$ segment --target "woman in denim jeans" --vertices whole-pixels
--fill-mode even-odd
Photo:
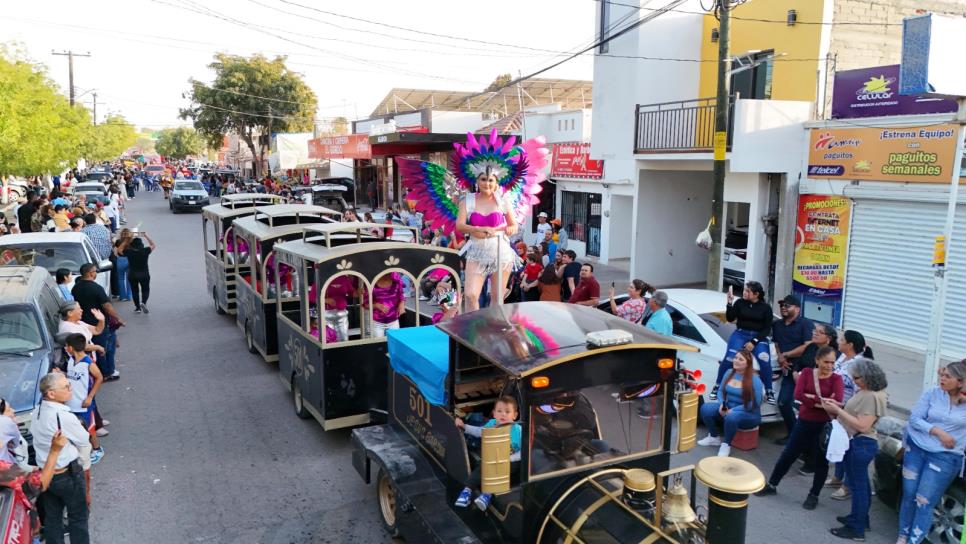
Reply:
[[[858,391],[844,406],[833,399],[823,398],[823,406],[830,415],[836,416],[838,421],[850,435],[848,454],[844,460],[845,468],[845,477],[851,488],[851,510],[849,515],[835,518],[844,525],[830,530],[832,534],[840,538],[861,542],[865,540],[864,534],[869,525],[869,511],[871,504],[871,489],[868,473],[868,467],[878,451],[875,427],[877,420],[886,413],[887,397],[885,390],[887,382],[884,372],[874,361],[862,359],[852,362],[849,371]]]
[[[730,444],[739,429],[752,429],[758,426],[761,420],[760,410],[763,393],[763,383],[753,369],[753,354],[747,350],[739,350],[735,355],[732,363],[734,368],[727,371],[721,383],[720,392],[720,402],[705,402],[700,410],[701,417],[709,431],[708,435],[697,443],[702,446],[719,446],[718,456],[729,456],[731,448]],[[724,427],[723,437],[719,435],[719,425]]]
[[[949,485],[963,467],[964,448],[966,448],[966,398],[962,395],[966,384],[966,360],[949,365],[941,371],[939,386],[925,391],[920,399],[912,410],[906,432],[902,474],[903,492],[899,513],[899,528],[897,544],[920,544],[927,536],[933,521],[934,508]]]

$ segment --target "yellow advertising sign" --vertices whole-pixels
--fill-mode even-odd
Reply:
[[[954,160],[958,127],[951,124],[923,127],[885,128],[837,128],[811,129],[807,175],[810,178],[931,183],[949,183]],[[958,159],[955,163],[958,169]]]
[[[841,299],[845,278],[846,250],[849,237],[850,218],[852,208],[850,199],[840,196],[807,194],[800,196],[794,256],[793,289],[796,293],[812,296],[835,299]]]

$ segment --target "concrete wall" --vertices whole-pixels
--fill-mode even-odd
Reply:
[[[634,256],[631,262],[631,277],[642,279],[659,287],[668,287],[702,282],[706,279],[708,252],[696,246],[694,241],[698,233],[707,226],[710,208],[711,178],[708,172],[640,170],[640,174],[634,222],[635,227]]]
[[[431,111],[430,131],[436,133],[447,133],[456,134],[470,132],[474,132],[489,123],[483,120],[483,114],[478,112],[439,111]]]
[[[812,102],[798,101],[758,100],[738,100],[735,110],[733,146],[729,156],[731,172],[797,172],[801,165],[801,153],[808,135],[803,123],[809,120],[813,107]]]

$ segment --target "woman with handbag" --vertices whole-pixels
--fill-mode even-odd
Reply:
[[[803,369],[797,380],[793,398],[801,403],[796,422],[768,481],[762,490],[756,493],[757,497],[776,494],[779,483],[801,454],[806,451],[815,463],[811,488],[803,504],[805,510],[815,510],[828,470],[828,463],[821,444],[825,426],[832,419],[823,407],[823,399],[829,398],[838,402],[842,401],[844,388],[842,377],[833,371],[837,353],[831,345],[819,348],[815,356],[816,368]]]

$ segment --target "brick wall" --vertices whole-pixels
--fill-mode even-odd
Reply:
[[[961,16],[966,13],[966,0],[833,0],[833,22],[854,22],[873,23],[873,25],[852,25],[836,24],[832,26],[830,53],[835,56],[834,70],[842,70],[900,63],[901,53],[902,20],[907,17],[931,12]],[[826,90],[826,116],[830,115],[833,76],[831,62]],[[894,26],[878,26],[874,23],[889,23]]]

